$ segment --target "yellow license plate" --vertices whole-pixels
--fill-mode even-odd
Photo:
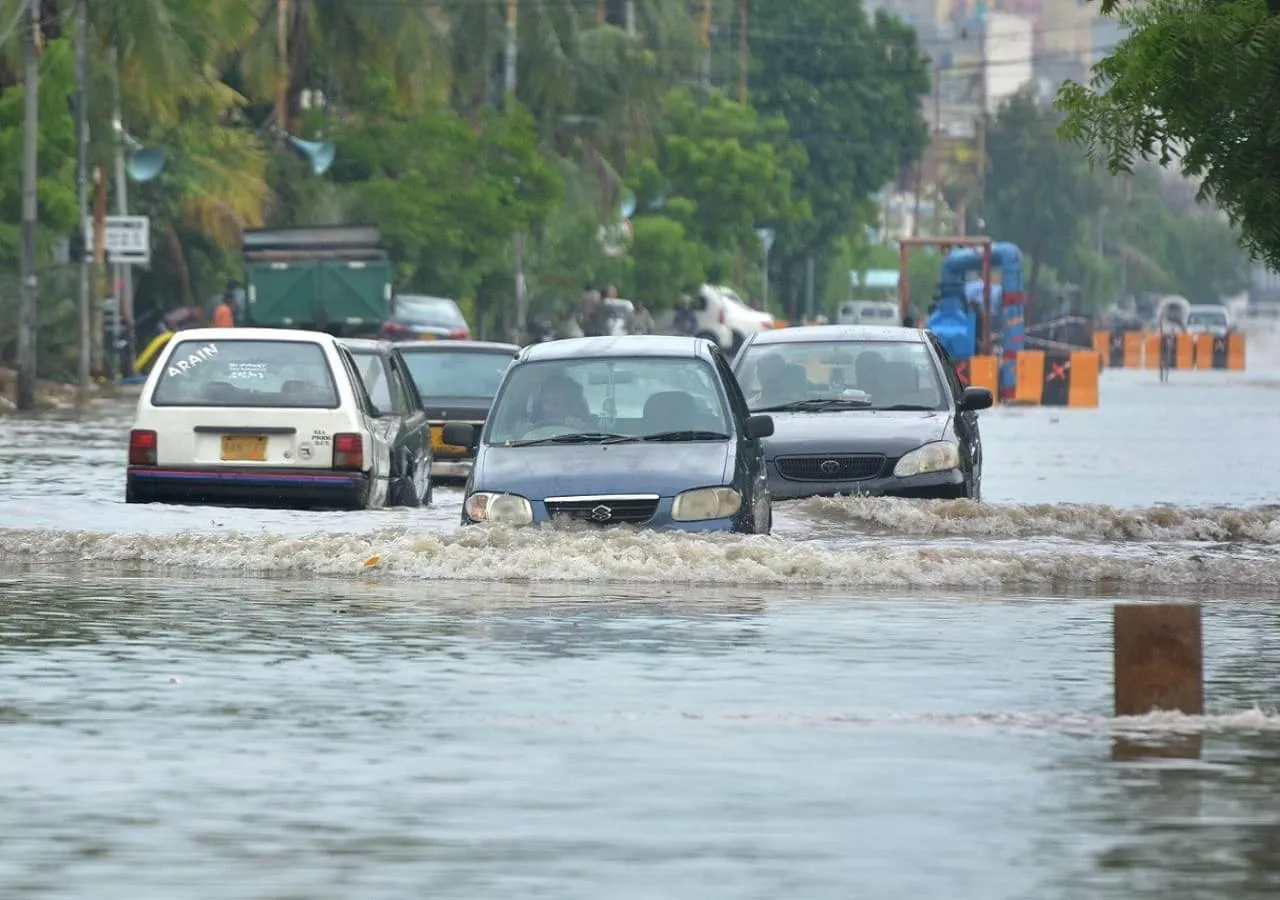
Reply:
[[[419,339],[423,341],[433,341],[437,339],[437,335],[431,333],[420,334]]]
[[[221,438],[221,460],[226,461],[266,461],[267,438],[263,436],[226,435]]]
[[[442,436],[443,430],[443,426],[432,426],[430,430],[431,438],[431,443],[433,451],[438,451],[442,450],[458,452],[466,452],[467,448],[445,443]]]

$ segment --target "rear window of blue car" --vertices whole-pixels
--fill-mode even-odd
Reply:
[[[706,436],[691,439],[725,439],[733,434],[732,420],[725,405],[718,374],[707,361],[690,358],[640,357],[553,360],[525,363],[510,369],[489,417],[488,443],[499,444],[564,433],[595,431],[640,437],[676,431],[690,431]]]
[[[150,404],[158,407],[173,406],[316,408],[330,409],[339,407],[339,397],[324,349],[314,342],[234,339],[211,341],[182,340],[174,348],[159,374]]]

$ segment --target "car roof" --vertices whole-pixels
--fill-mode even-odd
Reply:
[[[382,340],[361,338],[340,338],[337,342],[352,352],[371,352],[386,355],[392,351],[394,345],[390,342]]]
[[[219,328],[205,328],[183,329],[175,333],[174,339],[206,341],[239,339],[244,340],[268,340],[284,342],[309,342],[325,344],[334,344],[338,340],[326,332],[298,329],[241,327]]]
[[[1189,304],[1188,309],[1192,311],[1227,311],[1227,307],[1222,304]]]
[[[507,352],[514,356],[518,354],[521,348],[516,344],[497,342],[460,340],[449,340],[445,341],[403,341],[397,342],[393,345],[403,353],[410,352],[444,352],[454,350],[481,352]]]
[[[830,324],[824,325],[791,327],[760,332],[750,337],[750,343],[755,346],[791,343],[816,342],[880,342],[921,343],[925,341],[924,331],[914,327],[878,325],[852,325]]]
[[[622,335],[573,338],[537,343],[525,347],[518,358],[520,362],[617,357],[671,357],[710,358],[711,343],[704,339],[682,336],[658,335]]]
[[[451,298],[432,295],[409,293],[396,293],[395,300],[404,300],[412,302],[422,302],[426,301],[430,302],[445,303],[457,305],[455,300]]]

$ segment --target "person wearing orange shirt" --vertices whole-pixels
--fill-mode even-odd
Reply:
[[[220,302],[215,308],[212,321],[212,327],[226,328],[235,327],[233,307],[234,297],[234,283],[230,283]]]

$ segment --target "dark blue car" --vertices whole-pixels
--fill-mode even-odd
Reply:
[[[752,415],[727,362],[711,342],[689,337],[637,335],[560,340],[527,346],[507,370],[482,431],[466,423],[446,423],[443,440],[452,445],[477,446],[474,468],[466,484],[461,522],[527,525],[563,517],[599,525],[631,524],[694,531],[770,532],[773,510],[760,440],[772,434],[774,424],[768,415]]]

